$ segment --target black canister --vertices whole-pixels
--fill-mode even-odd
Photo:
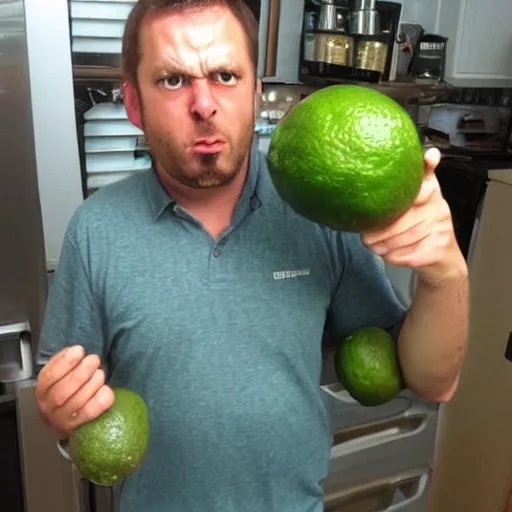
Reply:
[[[416,52],[412,62],[411,73],[414,78],[425,79],[435,81],[443,80],[444,76],[444,70],[446,54],[446,49],[448,38],[435,34],[426,34],[421,37],[416,48]]]

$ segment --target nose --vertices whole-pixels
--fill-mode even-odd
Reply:
[[[192,90],[191,113],[196,117],[202,120],[208,119],[215,115],[216,111],[216,104],[207,79],[201,79],[192,80]]]

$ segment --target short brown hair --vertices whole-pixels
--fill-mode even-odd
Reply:
[[[249,53],[256,72],[258,57],[258,24],[253,13],[243,0],[138,0],[128,17],[123,37],[122,50],[122,66],[124,78],[137,85],[137,71],[141,56],[140,47],[140,34],[142,23],[147,15],[156,11],[165,11],[182,10],[198,8],[206,8],[216,6],[225,6],[231,11],[241,24],[246,34]]]

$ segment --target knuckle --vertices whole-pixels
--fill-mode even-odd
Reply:
[[[91,378],[91,382],[94,387],[96,392],[104,383],[105,381],[105,375],[104,371],[100,368],[94,372],[94,373]]]
[[[96,398],[92,398],[84,405],[80,412],[79,417],[79,421],[83,422],[90,421],[96,418],[102,414],[106,409]]]
[[[96,354],[89,354],[84,358],[84,362],[87,361],[87,363],[91,368],[100,366],[101,362],[100,357]]]
[[[83,383],[89,379],[92,375],[96,368],[92,366],[89,361],[85,361],[80,365],[72,372],[70,374],[70,379],[73,384],[78,385]]]
[[[65,404],[69,397],[69,392],[61,388],[59,389],[55,389],[50,393],[49,398],[49,404],[55,408],[60,408]]]
[[[440,238],[440,244],[441,248],[445,249],[451,247],[452,243],[452,237],[448,234],[450,233],[444,233]]]
[[[439,210],[440,214],[443,219],[451,218],[451,210],[447,201],[443,199],[440,203]]]
[[[105,411],[110,408],[114,401],[114,395],[113,391],[109,386],[105,385],[101,385],[97,391],[94,394],[86,403],[82,408],[81,412],[89,419],[93,419],[101,414]]]
[[[86,357],[82,362],[76,369],[69,373],[69,382],[70,386],[68,386],[76,391],[78,389],[90,379],[96,370],[99,365],[99,357],[91,355]]]

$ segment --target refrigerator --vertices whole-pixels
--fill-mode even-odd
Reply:
[[[62,108],[62,104],[73,100],[71,86],[66,78],[69,66],[58,67],[55,74],[49,72],[49,46],[59,46],[59,29],[62,37],[68,32],[64,11],[59,19],[51,2],[0,0],[0,462],[2,466],[0,488],[0,510],[7,512],[84,512],[92,509],[86,508],[88,488],[72,465],[65,461],[56,450],[56,438],[43,423],[35,404],[34,389],[39,363],[37,359],[38,343],[50,275],[56,263],[55,248],[59,245],[58,234],[63,230],[71,212],[83,198],[78,175],[66,174],[75,159],[76,139],[72,113]],[[56,40],[48,41],[48,28],[55,23]],[[47,130],[52,115],[59,132]],[[39,169],[49,171],[46,180],[40,181]],[[66,58],[65,46],[57,60]],[[29,30],[37,45],[27,37]]]

